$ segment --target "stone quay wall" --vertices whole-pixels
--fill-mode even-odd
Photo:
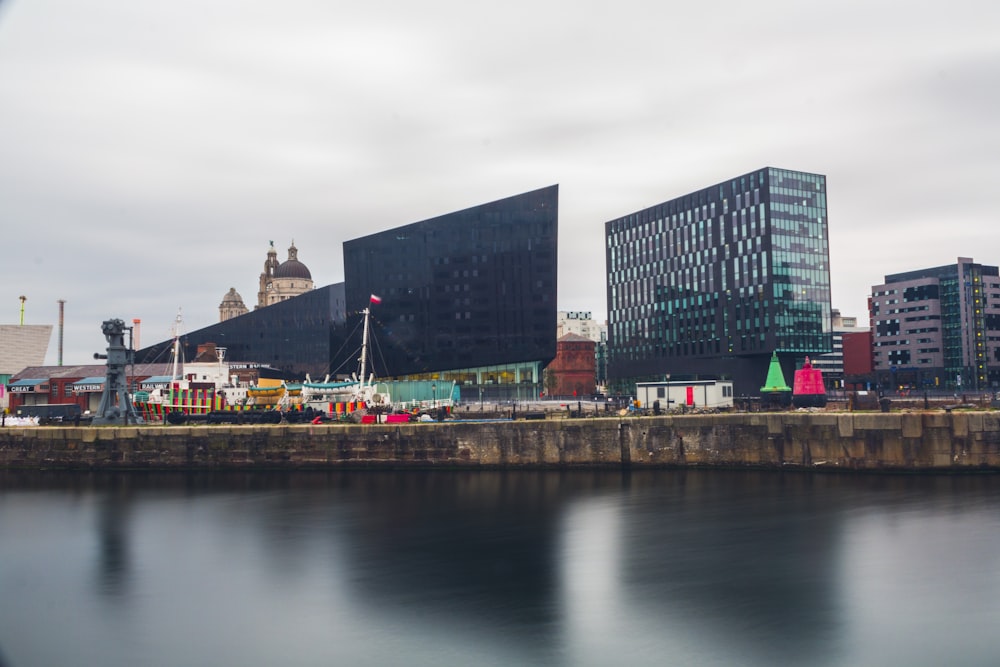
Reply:
[[[0,469],[236,469],[385,467],[526,468],[604,467],[609,468],[682,467],[739,467],[889,471],[1000,471],[1000,411],[950,412],[931,411],[903,413],[760,413],[643,417],[558,419],[493,422],[457,422],[360,425],[347,424],[88,427],[0,427]]]

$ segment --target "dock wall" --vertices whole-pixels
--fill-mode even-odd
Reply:
[[[873,413],[760,413],[622,418],[553,419],[506,422],[460,422],[354,425],[343,424],[97,427],[0,427],[0,469],[68,468],[73,469],[436,467],[491,468],[623,467],[746,467],[820,469],[926,471],[1000,471],[1000,411]]]

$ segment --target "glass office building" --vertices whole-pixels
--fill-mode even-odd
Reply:
[[[372,307],[372,332],[377,344],[372,354],[377,370],[391,377],[455,380],[462,385],[464,398],[512,399],[536,396],[542,389],[541,369],[555,356],[558,206],[558,185],[552,186],[345,242],[344,253],[347,311],[356,313],[368,306],[372,294],[381,300]]]
[[[765,380],[771,353],[777,351],[788,381],[805,356],[831,352],[831,301],[825,176],[774,168],[764,168],[605,223],[609,326],[608,373],[612,389],[630,394],[638,381],[709,378],[733,380],[737,395],[756,395]]]

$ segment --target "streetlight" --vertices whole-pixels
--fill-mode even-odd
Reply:
[[[670,388],[670,383],[671,373],[665,374],[666,384],[666,409],[668,413],[671,409],[670,400],[670,394],[669,396]]]
[[[432,383],[433,404],[433,407],[436,408],[436,384]]]

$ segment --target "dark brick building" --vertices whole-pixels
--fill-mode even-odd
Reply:
[[[588,338],[568,332],[556,341],[556,356],[546,369],[547,374],[546,389],[550,395],[561,396],[589,396],[596,392],[596,371],[595,354],[596,342]]]

